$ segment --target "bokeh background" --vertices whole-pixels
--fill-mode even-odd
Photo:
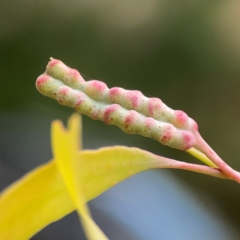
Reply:
[[[239,109],[240,101],[240,2],[236,0],[201,1],[171,0],[123,0],[119,1],[107,0],[71,0],[67,1],[57,0],[12,0],[6,1],[0,0],[0,190],[16,180],[29,170],[51,159],[50,136],[50,124],[53,119],[61,119],[65,121],[74,111],[40,95],[35,88],[35,79],[43,72],[50,57],[60,59],[68,65],[79,70],[86,79],[97,79],[105,81],[109,87],[120,86],[126,89],[139,89],[148,97],[155,96],[161,98],[170,108],[183,110],[198,122],[201,134],[219,155],[235,169],[240,170],[240,113]],[[178,170],[158,170],[140,174],[123,182],[89,203],[94,218],[110,239],[174,239],[240,239],[240,187],[236,183]],[[116,145],[136,146],[161,155],[191,162],[198,162],[186,153],[165,147],[154,141],[140,136],[127,135],[117,128],[83,117],[83,138],[84,148],[93,149],[103,146]],[[31,239],[85,239],[76,212],[59,221],[50,225]]]

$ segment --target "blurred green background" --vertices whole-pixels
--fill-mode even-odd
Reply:
[[[68,65],[79,70],[86,80],[97,79],[104,81],[109,87],[120,86],[126,89],[138,89],[149,97],[160,97],[170,108],[183,110],[198,122],[200,132],[204,138],[221,157],[235,169],[240,170],[240,123],[240,96],[239,92],[240,86],[240,2],[236,0],[201,1],[171,0],[124,0],[120,1],[106,0],[79,0],[59,1],[55,0],[43,1],[14,0],[6,1],[0,0],[0,100],[0,161],[5,172],[6,183],[2,182],[2,188],[29,170],[51,159],[51,153],[49,133],[51,120],[59,118],[65,120],[74,111],[40,95],[35,88],[35,80],[43,72],[50,57],[60,59]],[[210,206],[209,211],[215,211],[236,235],[236,239],[240,239],[240,207],[240,188],[238,184],[192,173],[172,170],[171,173],[200,199],[205,207]],[[84,148],[91,148],[118,144],[138,147],[165,156],[192,162],[198,162],[183,152],[165,147],[154,141],[140,136],[127,135],[117,128],[83,117],[84,131],[83,138]]]

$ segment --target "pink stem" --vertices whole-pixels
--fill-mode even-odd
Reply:
[[[160,162],[159,166],[157,166],[155,167],[170,169],[177,169],[186,170],[190,171],[207,175],[215,177],[224,179],[228,179],[233,180],[232,178],[224,174],[220,169],[202,165],[188,163],[171,159],[168,159],[168,164],[163,167],[162,162]]]
[[[199,133],[197,133],[196,135],[195,133],[196,141],[197,142],[195,147],[207,156],[227,177],[236,181],[239,183],[240,183],[240,173],[236,171],[233,169],[222,160],[216,153],[203,139]]]

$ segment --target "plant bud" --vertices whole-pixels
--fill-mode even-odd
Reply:
[[[179,110],[174,110],[165,105],[159,98],[146,98],[141,92],[136,90],[132,91],[117,87],[109,89],[105,83],[97,80],[85,81],[78,71],[67,67],[61,60],[51,59],[47,66],[46,71],[43,75],[39,76],[36,82],[36,86],[39,92],[46,96],[56,99],[60,104],[72,107],[77,111],[90,117],[95,120],[100,120],[108,124],[117,126],[127,133],[132,134],[139,134],[143,136],[151,138],[165,145],[182,150],[189,150],[195,143],[194,132],[198,131],[196,122],[185,113]]]

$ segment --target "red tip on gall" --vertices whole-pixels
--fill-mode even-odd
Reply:
[[[156,111],[160,111],[162,107],[162,103],[163,104],[161,100],[157,98],[150,98],[148,102],[148,111],[150,116],[154,115],[155,110]]]
[[[118,104],[114,104],[106,108],[106,110],[104,112],[103,116],[103,120],[106,124],[110,124],[112,120],[111,117],[112,113],[114,113],[119,107],[119,105]]]
[[[142,96],[141,92],[136,90],[134,91],[127,91],[126,97],[130,100],[133,108],[134,108],[138,107],[139,103],[139,100]]]
[[[61,60],[54,59],[52,57],[47,66],[47,69],[49,67],[53,67],[58,64],[63,62],[59,61]]]
[[[89,86],[90,86],[95,89],[98,93],[100,93],[106,90],[107,89],[107,85],[104,83],[100,81],[96,80],[90,80],[92,81],[88,81]]]
[[[109,97],[110,101],[115,101],[115,99],[121,95],[122,95],[122,94],[125,90],[121,88],[117,87],[112,87],[114,88],[109,89]]]
[[[43,84],[44,84],[49,80],[49,76],[45,74],[41,75],[37,78],[36,83],[36,85],[37,89],[41,88]]]
[[[124,122],[125,127],[127,127],[131,124],[133,124],[138,116],[138,115],[136,111],[132,110],[133,111],[129,111],[129,113],[125,119]]]
[[[61,87],[58,92],[59,95],[63,96],[67,96],[69,92],[69,88],[67,87]]]
[[[181,126],[182,126],[187,123],[188,119],[188,115],[184,112],[180,110],[175,110],[176,123]]]

